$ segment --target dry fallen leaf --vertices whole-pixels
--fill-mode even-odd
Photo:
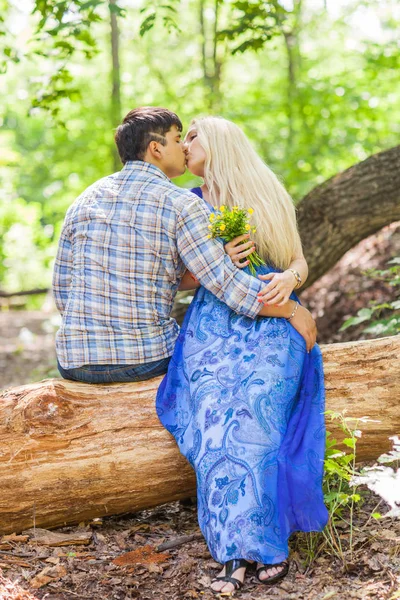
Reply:
[[[57,557],[50,557],[46,559],[45,562],[52,563],[50,564],[56,565],[60,563],[60,559]]]
[[[193,598],[195,599],[199,597],[199,595],[197,591],[193,590],[190,589],[185,592],[184,598]]]
[[[0,598],[3,600],[39,600],[36,595],[31,594],[20,585],[16,582],[3,576],[0,570]]]
[[[382,566],[376,556],[372,556],[371,558],[367,558],[367,559],[365,562],[370,568],[373,571],[378,571],[382,570]]]
[[[124,566],[133,564],[137,563],[142,564],[156,563],[155,564],[164,562],[170,558],[170,554],[166,553],[159,553],[155,551],[154,547],[149,545],[145,545],[140,547],[135,550],[121,555],[113,560],[113,564],[120,566]]]
[[[157,564],[153,563],[151,563],[147,565],[147,568],[150,573],[158,573],[158,574],[163,572],[163,568]]]
[[[148,539],[139,534],[135,534],[134,537],[135,542],[143,544],[145,544],[147,540]]]
[[[77,558],[94,559],[95,559],[95,556],[90,552],[70,552],[66,553],[62,551],[59,551],[57,555],[59,557]]]
[[[54,581],[54,579],[53,578],[48,576],[41,573],[37,574],[34,578],[30,580],[30,586],[35,589],[38,589],[46,585],[50,582]]]
[[[381,539],[392,540],[398,540],[398,538],[395,531],[388,529],[382,529],[381,531],[380,529],[379,535]]]
[[[146,523],[141,523],[129,528],[129,533],[135,533],[138,531],[149,531],[150,527],[150,525]]]
[[[127,542],[126,541],[126,536],[120,533],[116,533],[115,536],[115,541],[120,551],[121,550],[126,550],[128,546]]]
[[[47,567],[39,573],[30,581],[30,585],[35,589],[42,587],[52,581],[54,581],[63,577],[67,574],[67,570],[61,565],[56,565],[52,567]]]
[[[379,551],[381,548],[381,543],[379,542],[375,542],[370,545],[370,549],[375,551]]]
[[[193,559],[189,559],[180,563],[179,568],[181,573],[187,574],[193,571],[196,567],[196,561]]]
[[[294,591],[293,590],[293,585],[291,582],[283,580],[283,581],[280,582],[279,587],[288,592]]]
[[[166,570],[163,574],[163,578],[166,579],[171,579],[176,576],[179,571],[179,569],[175,566],[173,566]]]
[[[199,584],[203,586],[208,588],[211,584],[211,579],[209,576],[205,575],[202,576],[202,577],[197,580]]]

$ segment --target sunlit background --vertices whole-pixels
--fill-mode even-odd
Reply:
[[[399,143],[400,123],[399,45],[398,36],[400,3],[393,0],[280,0],[280,6],[288,12],[274,34],[254,50],[255,31],[246,30],[246,20],[233,2],[186,0],[172,3],[173,12],[160,8],[153,27],[140,36],[140,28],[154,6],[138,0],[122,0],[117,4],[125,10],[124,16],[117,16],[119,49],[119,99],[112,95],[112,75],[117,73],[112,63],[110,14],[106,3],[96,9],[101,18],[89,28],[97,46],[90,49],[84,28],[67,38],[62,30],[51,37],[51,19],[38,34],[39,14],[33,12],[34,0],[0,1],[5,35],[1,38],[12,50],[0,77],[1,92],[0,115],[0,177],[2,193],[0,199],[0,290],[12,291],[49,286],[53,260],[62,219],[68,206],[89,184],[119,168],[113,148],[113,129],[125,112],[139,105],[163,105],[179,113],[186,128],[191,118],[200,114],[219,114],[241,125],[265,160],[283,180],[296,201],[321,182],[371,155]],[[77,48],[68,59],[62,58],[59,45],[67,41]],[[187,186],[194,182],[188,173],[176,183]],[[236,33],[223,37],[217,33],[233,27]],[[175,22],[171,27],[164,19],[166,14]],[[80,20],[73,12],[66,21]]]

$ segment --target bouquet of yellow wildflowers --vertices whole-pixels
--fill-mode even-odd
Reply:
[[[219,207],[214,207],[214,211],[209,216],[210,225],[208,227],[210,231],[209,238],[215,238],[219,237],[228,242],[237,237],[249,232],[255,232],[257,227],[249,225],[248,220],[254,211],[252,208],[246,209],[242,209],[237,206],[232,207],[232,210],[223,205]],[[266,264],[255,250],[247,258],[249,261],[249,269],[254,276],[256,272],[255,267]],[[244,241],[240,243],[246,243]]]

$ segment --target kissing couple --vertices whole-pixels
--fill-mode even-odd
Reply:
[[[222,564],[222,571],[210,584],[214,593],[232,594],[243,585],[246,573],[253,569],[262,584],[273,584],[289,573],[288,540],[293,531],[320,531],[328,521],[322,491],[325,440],[323,367],[313,317],[300,303],[294,291],[303,285],[309,273],[297,228],[294,204],[280,181],[256,153],[242,130],[230,121],[214,116],[193,119],[184,138],[182,123],[175,113],[159,107],[142,107],[130,111],[116,131],[115,138],[123,169],[98,181],[85,190],[68,209],[62,229],[54,268],[53,293],[62,321],[56,339],[57,366],[63,378],[90,384],[139,381],[163,375],[156,399],[156,413],[196,472],[199,524],[213,559]],[[227,210],[254,210],[255,228],[225,244],[223,239],[210,237],[210,215]],[[174,299],[178,290],[196,290],[180,330],[171,315]],[[171,183],[187,169],[204,180],[202,185],[189,191]],[[249,258],[256,248],[264,263],[253,270]]]

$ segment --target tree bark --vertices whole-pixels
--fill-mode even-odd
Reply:
[[[349,250],[362,240],[378,231],[387,225],[400,219],[400,145],[389,150],[376,154],[340,173],[312,190],[298,205],[298,221],[304,252],[309,268],[309,276],[305,286],[308,287],[324,274]]]
[[[91,385],[53,379],[5,391],[0,399],[0,533],[18,532],[31,527],[53,527],[87,520],[96,517],[134,511],[195,494],[195,479],[192,469],[179,452],[173,438],[161,426],[154,409],[155,394],[161,378],[139,383],[104,385]],[[364,434],[359,441],[358,460],[371,459],[390,449],[389,436],[400,432],[400,336],[378,340],[322,346],[326,376],[327,408],[338,412],[346,409],[349,417],[369,417],[380,422],[356,424]],[[335,435],[342,435],[335,424],[328,422],[327,427]]]

